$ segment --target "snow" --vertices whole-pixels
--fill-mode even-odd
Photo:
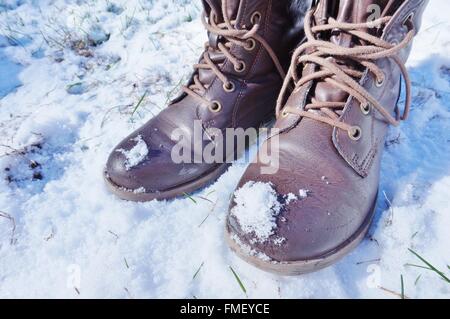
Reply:
[[[134,147],[129,150],[127,150],[119,149],[115,151],[118,152],[124,155],[126,159],[125,162],[125,166],[126,170],[129,170],[141,163],[144,159],[146,159],[149,152],[147,144],[146,144],[141,135],[138,135],[137,137],[132,140],[137,143]]]
[[[4,37],[0,35],[0,75],[1,73],[0,82],[0,98],[5,96],[21,85],[21,83],[17,77],[21,70],[22,69],[20,65],[11,61],[4,53],[4,48],[11,45],[11,41]]]
[[[141,187],[133,191],[133,193],[138,194],[142,193],[146,193],[146,189],[143,187]]]
[[[231,234],[231,239],[238,244],[243,253],[249,255],[249,256],[253,256],[263,261],[272,261],[272,259],[265,254],[261,252],[259,252],[253,249],[248,245],[242,242],[237,235],[233,234],[232,236]],[[279,243],[279,241],[276,242]],[[282,243],[281,241],[280,244]]]
[[[274,189],[272,184],[259,182],[248,182],[240,188],[236,190],[234,200],[236,204],[231,211],[231,215],[235,217],[244,232],[255,236],[258,242],[265,242],[273,235],[277,225],[277,218],[280,213],[283,206],[279,201],[277,192]]]
[[[330,183],[327,177],[326,176],[322,176],[321,179],[324,183],[325,182],[326,185],[329,185]]]
[[[299,195],[300,199],[304,199],[308,197],[308,193],[309,195],[310,191],[305,189],[300,189],[299,191]]]
[[[295,194],[291,193],[289,193],[285,198],[285,204],[287,205],[294,201],[298,199],[298,198]]]
[[[224,241],[224,225],[231,195],[245,169],[245,163],[236,163],[214,184],[187,198],[166,202],[134,203],[119,200],[107,191],[102,178],[102,172],[110,151],[126,136],[160,111],[169,99],[175,97],[198,58],[206,37],[199,20],[201,1],[170,0],[88,1],[63,0],[21,1],[9,0],[0,4],[0,221],[0,298],[26,297],[69,298],[246,298],[228,266],[233,266],[246,288],[249,298],[397,298],[400,291],[400,275],[404,277],[406,295],[411,298],[450,298],[450,285],[433,272],[406,265],[422,263],[407,249],[413,249],[449,277],[450,258],[448,247],[450,220],[450,136],[450,36],[447,16],[441,13],[450,11],[450,2],[443,0],[430,1],[408,65],[413,83],[413,106],[410,119],[397,128],[390,129],[382,166],[380,191],[375,220],[368,236],[356,250],[337,264],[319,272],[297,277],[281,277],[265,273],[245,263],[232,253]],[[146,96],[135,113],[134,108],[146,91]],[[192,275],[204,264],[194,281]]]

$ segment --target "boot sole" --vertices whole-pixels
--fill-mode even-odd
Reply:
[[[126,189],[115,184],[108,176],[106,171],[103,172],[103,176],[108,189],[111,192],[118,197],[124,200],[139,202],[146,202],[154,200],[167,200],[174,199],[178,197],[187,196],[185,195],[203,188],[215,182],[227,170],[230,165],[229,163],[224,163],[215,169],[199,178],[187,183],[178,186],[165,191],[148,193],[144,192],[141,193]]]
[[[236,253],[239,257],[248,263],[264,271],[278,275],[289,276],[295,276],[314,272],[327,267],[337,262],[357,247],[367,234],[373,219],[376,205],[376,199],[375,199],[371,212],[358,230],[348,239],[338,247],[321,257],[309,260],[305,260],[289,262],[272,262],[264,261],[258,258],[251,256],[244,252],[240,246],[235,242],[231,236],[228,223],[226,225],[226,229],[225,234],[226,240],[232,251]]]

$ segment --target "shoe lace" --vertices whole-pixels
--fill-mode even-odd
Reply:
[[[412,27],[403,40],[397,44],[393,44],[361,30],[387,24],[391,20],[390,16],[383,17],[371,22],[361,23],[341,23],[332,18],[328,18],[328,23],[323,25],[311,26],[313,10],[309,10],[305,18],[305,33],[308,40],[295,50],[289,70],[278,99],[276,111],[277,117],[294,114],[322,122],[346,131],[351,135],[357,135],[359,128],[340,121],[339,112],[343,110],[346,104],[345,102],[325,102],[314,99],[301,110],[288,105],[282,108],[284,98],[292,80],[295,86],[294,91],[298,91],[302,86],[312,81],[322,80],[344,91],[359,101],[363,110],[370,110],[370,104],[391,124],[395,126],[399,125],[399,120],[406,120],[409,114],[411,102],[411,82],[406,68],[402,60],[396,54],[408,45],[415,35],[415,31]],[[378,85],[382,85],[385,79],[385,74],[373,61],[384,58],[392,58],[400,68],[401,73],[405,79],[406,95],[405,105],[403,113],[400,117],[396,108],[396,119],[364,88],[356,81],[363,77],[365,73],[350,67],[333,63],[329,58],[334,58],[344,61],[351,60],[360,64],[374,75]],[[350,48],[341,46],[331,42],[316,39],[316,33],[330,30],[342,30],[363,41],[364,45],[357,45]],[[312,64],[319,67],[318,70],[308,75],[301,77],[298,72],[299,65],[303,65],[304,69]]]
[[[208,18],[205,12],[202,15],[202,22],[207,31],[225,39],[224,43],[219,42],[216,48],[212,47],[209,42],[206,42],[202,60],[193,66],[194,70],[193,82],[191,85],[182,87],[183,92],[190,96],[211,107],[216,102],[212,102],[203,97],[208,88],[201,82],[197,71],[202,69],[207,70],[211,70],[224,85],[224,87],[230,87],[234,84],[230,80],[216,64],[216,62],[211,59],[210,54],[221,52],[233,65],[236,70],[242,72],[245,67],[242,61],[237,58],[230,52],[232,44],[245,47],[253,46],[252,41],[258,41],[263,46],[268,53],[280,75],[284,80],[285,73],[274,51],[263,37],[257,34],[260,27],[259,20],[255,22],[250,30],[244,29],[236,29],[237,21],[229,18],[227,14],[227,0],[222,0],[221,6],[222,6],[223,23],[216,23],[217,13],[212,9]]]

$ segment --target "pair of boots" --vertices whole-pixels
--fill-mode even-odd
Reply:
[[[282,274],[301,274],[322,268],[336,261],[357,245],[365,236],[373,216],[379,182],[380,164],[387,128],[407,118],[411,100],[409,78],[404,65],[409,54],[413,38],[417,32],[427,0],[321,0],[311,1],[251,0],[203,0],[205,10],[202,20],[208,33],[208,42],[191,78],[181,95],[163,111],[119,144],[109,157],[104,176],[110,189],[121,198],[137,201],[173,198],[197,190],[217,179],[228,167],[227,162],[219,163],[202,162],[178,163],[173,160],[173,148],[180,142],[172,137],[175,130],[182,131],[193,159],[198,151],[189,138],[195,135],[195,123],[201,123],[201,132],[208,132],[211,128],[223,132],[229,128],[257,128],[275,112],[277,117],[275,126],[254,162],[247,168],[232,199],[226,225],[226,234],[230,247],[243,259],[264,270]],[[402,76],[406,87],[404,111],[400,114],[397,104],[400,94]],[[277,161],[262,161],[262,151],[278,155]],[[200,151],[213,141],[201,141]]]

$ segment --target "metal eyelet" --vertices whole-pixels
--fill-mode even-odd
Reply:
[[[362,136],[362,132],[361,128],[357,126],[354,126],[348,131],[348,135],[350,139],[356,141],[360,140],[361,136]]]
[[[235,71],[240,73],[245,71],[246,67],[246,66],[245,62],[241,61],[238,63],[239,64],[234,66]]]
[[[212,19],[214,23],[214,24],[218,24],[219,23],[218,19],[217,14],[213,12],[212,15]]]
[[[376,79],[375,82],[375,86],[379,88],[383,86],[385,81],[385,76],[384,78],[380,80],[381,79]]]
[[[261,14],[261,13],[257,11],[253,13],[250,19],[250,20],[253,25],[258,24],[261,20],[262,15]]]
[[[216,113],[221,111],[222,110],[222,106],[220,102],[216,101],[212,101],[210,105],[208,107],[210,111]]]
[[[415,15],[415,12],[414,11],[412,12],[404,19],[403,24],[403,25],[407,26],[406,25],[409,20],[411,23]]]
[[[365,103],[360,105],[361,111],[364,115],[369,115],[371,111],[371,105],[369,103]]]
[[[235,84],[233,82],[229,81],[229,82],[223,84],[223,87],[224,91],[230,93],[235,91]]]
[[[256,46],[256,42],[253,38],[249,38],[251,39],[248,39],[246,45],[243,47],[248,51],[253,51]]]
[[[281,116],[282,114],[283,119],[284,118],[288,117],[289,114],[290,113],[285,110],[283,110]]]

